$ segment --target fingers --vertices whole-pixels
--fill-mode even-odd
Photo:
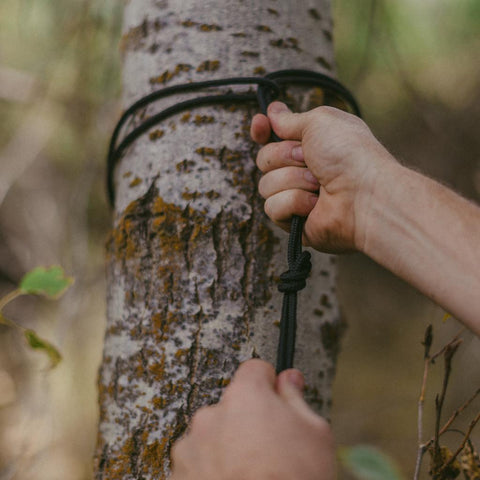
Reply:
[[[310,192],[316,192],[319,190],[320,186],[319,182],[307,168],[295,167],[286,167],[275,170],[273,170],[261,178],[258,185],[259,194],[264,198],[268,198],[282,191],[293,189],[301,189]]]
[[[309,113],[292,113],[284,103],[278,102],[272,102],[269,106],[267,111],[271,126],[276,134],[282,139],[295,140],[301,140],[309,118]]]
[[[250,359],[239,366],[230,384],[225,390],[222,397],[222,401],[229,397],[243,397],[252,393],[269,391],[273,392],[274,390],[276,375],[274,368],[270,363],[259,359]]]
[[[318,201],[318,195],[299,189],[288,189],[275,194],[266,199],[264,206],[265,213],[276,223],[280,226],[285,229],[285,222],[290,222],[292,216],[297,215],[303,217],[308,216]]]
[[[250,131],[252,139],[256,142],[262,144],[266,144],[269,140],[272,128],[279,138],[291,140],[301,140],[309,117],[308,112],[304,113],[292,113],[284,103],[278,102],[272,102],[267,109],[268,118],[262,114],[258,114],[253,117]]]
[[[257,143],[261,144],[265,144],[269,141],[271,133],[271,129],[269,120],[264,114],[258,114],[253,117],[250,129],[250,133],[253,140]]]
[[[294,409],[298,413],[310,422],[314,422],[322,426],[324,424],[327,429],[328,425],[324,419],[315,414],[305,401],[303,397],[303,393],[305,382],[303,375],[298,369],[288,369],[280,373],[277,378],[276,385],[276,390],[280,397]]]
[[[295,141],[284,141],[282,142],[278,142],[270,143],[261,148],[258,153],[256,162],[259,169],[264,173],[266,173],[272,170],[286,166],[305,166],[302,149],[299,142]]]
[[[291,398],[301,398],[303,401],[303,393],[305,385],[305,380],[302,372],[297,369],[292,368],[283,371],[278,374],[276,381],[276,388],[277,392],[281,397],[288,401]]]

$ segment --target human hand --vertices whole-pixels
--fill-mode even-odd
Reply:
[[[173,446],[171,455],[173,464],[171,480],[333,480],[335,476],[335,461],[333,435],[327,422],[312,411],[303,398],[304,378],[298,370],[286,370],[276,376],[273,366],[263,360],[253,359],[241,364],[231,383],[225,390],[218,404],[202,408],[193,416],[189,432]]]
[[[376,183],[387,178],[384,174],[389,167],[396,164],[395,160],[377,140],[363,121],[355,116],[331,107],[322,106],[305,113],[292,113],[285,104],[274,102],[268,107],[268,117],[259,113],[252,119],[251,134],[254,141],[263,144],[268,142],[272,130],[285,141],[264,145],[257,155],[257,165],[264,174],[259,184],[259,192],[265,199],[265,212],[277,224],[288,232],[292,215],[306,217],[303,235],[304,244],[323,251],[335,253],[352,250],[363,250],[372,204],[375,200]]]

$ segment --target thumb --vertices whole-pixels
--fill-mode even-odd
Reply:
[[[305,401],[303,397],[303,393],[305,382],[303,374],[298,369],[288,369],[279,374],[276,381],[276,389],[278,394],[295,410],[302,415],[311,419],[312,415],[316,416]]]
[[[267,113],[273,129],[276,134],[281,138],[287,140],[302,140],[303,131],[306,126],[308,113],[292,113],[288,107],[284,103],[276,101],[271,103],[268,108]]]

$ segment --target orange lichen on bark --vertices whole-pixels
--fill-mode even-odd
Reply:
[[[272,32],[272,30],[269,26],[263,25],[257,25],[256,28],[257,31],[264,32]]]
[[[222,29],[222,27],[218,25],[214,24],[201,24],[199,28],[200,30],[200,31],[204,32],[221,31]]]
[[[155,363],[148,366],[148,370],[149,372],[153,377],[156,382],[160,382],[164,377],[165,373],[165,353],[162,353],[160,357],[160,361]]]
[[[120,52],[125,53],[128,49],[136,50],[142,47],[146,38],[148,35],[148,23],[145,19],[141,24],[135,27],[131,28],[121,37],[120,44]]]
[[[195,150],[195,152],[203,156],[208,155],[214,155],[216,154],[216,150],[214,148],[203,146],[205,147],[200,147]]]
[[[182,123],[184,123],[188,122],[191,117],[191,113],[190,112],[186,112],[186,113],[182,115],[181,120]]]
[[[259,57],[260,53],[256,51],[248,51],[246,50],[241,52],[241,55],[247,57]]]
[[[221,378],[217,380],[217,385],[222,388],[223,388],[229,385],[231,381],[231,378]]]
[[[140,185],[142,183],[142,179],[138,177],[136,177],[129,183],[129,187],[132,187],[130,188]]]
[[[187,316],[184,312],[186,293],[192,296],[189,269],[198,249],[205,249],[205,245],[213,245],[219,255],[230,246],[219,239],[215,240],[219,228],[228,232],[236,230],[242,238],[250,235],[251,221],[239,222],[234,215],[223,213],[214,219],[209,218],[206,212],[191,207],[196,203],[178,205],[164,201],[153,184],[144,195],[128,205],[116,223],[109,245],[110,253],[116,255],[109,261],[117,268],[123,268],[134,281],[126,287],[129,293],[122,297],[128,316],[124,323],[118,322],[107,335],[128,335],[136,340],[150,338],[152,343],[142,345],[141,350],[127,358],[117,357],[113,359],[115,375],[106,377],[107,386],[102,388],[103,404],[115,403],[120,406],[129,401],[141,418],[142,428],[151,432],[162,431],[162,438],[157,440],[142,436],[138,431],[123,443],[122,449],[112,452],[107,444],[102,465],[105,479],[111,480],[129,477],[164,478],[168,465],[168,452],[175,438],[183,432],[187,420],[199,405],[215,401],[215,396],[229,381],[225,365],[225,350],[208,349],[202,345],[202,325],[210,319],[202,310]],[[245,165],[245,152],[205,146],[197,148],[196,154],[217,156],[221,158],[224,168],[232,172],[239,189],[254,193],[251,175]],[[268,259],[270,246],[262,230],[259,245],[254,240],[244,253],[247,260],[245,275],[256,275],[257,270],[261,270],[261,277],[269,278],[263,267],[251,252],[257,249],[259,257]],[[241,319],[228,348],[229,357],[236,357],[232,352],[240,351],[248,333]],[[260,295],[237,284],[232,295],[239,299],[243,294],[251,303],[257,303]],[[127,416],[117,415],[110,420],[112,424],[116,423],[128,432],[138,421]],[[220,194],[213,189],[205,192],[183,192],[197,198],[216,199]],[[221,287],[215,282],[215,287],[210,290],[203,284],[200,288],[205,292],[225,298],[222,288],[231,292],[231,287]],[[169,427],[162,424],[163,412],[174,409],[179,413]],[[154,389],[150,397],[143,397],[145,382]],[[153,288],[159,303],[148,305]],[[181,161],[178,168],[192,168],[195,164]],[[143,316],[144,305],[153,311],[148,319]],[[167,356],[166,341],[177,347]],[[101,457],[104,451],[99,443],[98,453]],[[102,407],[102,418],[109,414]],[[151,280],[144,282],[145,275],[151,276]],[[209,377],[207,372],[221,372]],[[198,299],[192,297],[192,307]],[[130,463],[124,462],[128,453]],[[136,445],[136,452],[132,452],[132,445]],[[250,285],[250,280],[246,279],[245,284]]]
[[[149,133],[149,136],[150,140],[154,141],[159,139],[163,137],[165,132],[163,129],[156,129]]]
[[[199,126],[205,124],[210,124],[214,123],[215,119],[212,115],[197,115],[199,114],[195,115],[194,120],[195,125]]]
[[[192,171],[192,167],[196,165],[195,161],[186,159],[184,159],[176,164],[175,166],[177,171],[183,173],[189,173]]]
[[[181,22],[181,25],[188,28],[198,25],[198,22],[195,22],[191,20],[186,20]]]
[[[218,70],[220,66],[220,61],[218,60],[206,60],[199,64],[196,70],[199,73],[208,71],[210,72]]]
[[[115,254],[121,254],[122,257],[129,259],[133,257],[136,251],[136,247],[134,239],[132,233],[135,227],[132,221],[128,218],[124,218],[118,226],[111,232],[110,237],[113,241],[107,243],[113,243],[114,250]]]
[[[166,70],[161,74],[157,76],[153,77],[149,79],[150,84],[165,84],[173,78],[178,75],[182,72],[187,72],[191,70],[192,66],[188,64],[177,64],[173,70]]]

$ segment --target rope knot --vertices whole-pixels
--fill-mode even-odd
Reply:
[[[290,269],[280,275],[280,282],[278,286],[278,290],[283,293],[295,293],[301,290],[306,286],[306,282],[311,270],[311,254],[304,250],[296,259]]]

